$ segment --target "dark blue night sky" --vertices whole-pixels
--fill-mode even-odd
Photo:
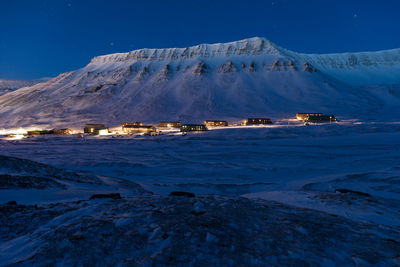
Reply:
[[[99,0],[13,0],[0,2],[0,78],[29,79],[55,75],[59,73],[79,68],[87,64],[92,56],[118,52],[124,52],[142,48],[184,47],[203,43],[226,42],[257,36],[264,37],[281,46],[294,51],[319,53],[380,50],[400,47],[400,0],[338,0],[334,1],[312,0],[225,1],[207,0],[198,1],[162,0],[157,1]]]

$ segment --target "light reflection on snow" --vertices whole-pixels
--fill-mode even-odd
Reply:
[[[13,128],[11,129],[1,129],[0,131],[0,135],[4,135],[21,134],[27,134],[27,131],[32,130],[34,129],[30,128]]]
[[[26,137],[22,134],[13,134],[8,136],[4,139],[7,140],[20,140],[25,138]]]

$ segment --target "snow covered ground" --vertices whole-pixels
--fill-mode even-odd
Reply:
[[[238,265],[261,266],[265,265],[384,266],[399,266],[400,260],[400,123],[346,121],[338,123],[305,126],[293,123],[279,126],[222,128],[200,133],[190,133],[185,136],[170,133],[159,136],[92,136],[38,137],[19,140],[0,140],[0,154],[44,163],[29,175],[53,178],[56,167],[61,176],[55,181],[68,184],[65,188],[57,189],[58,195],[70,196],[58,199],[37,197],[37,192],[55,191],[55,189],[0,188],[0,204],[15,200],[17,205],[1,204],[0,263],[11,264],[21,261],[25,264],[87,264],[92,263],[148,266],[152,265]],[[119,192],[123,199],[88,200],[92,193],[97,193],[100,186],[105,193]],[[0,174],[25,175],[13,167],[0,165]],[[193,198],[167,196],[171,191],[185,191],[195,193]],[[72,176],[87,177],[80,183],[60,178]],[[76,187],[85,188],[87,194],[76,194]],[[50,172],[37,171],[42,167]]]

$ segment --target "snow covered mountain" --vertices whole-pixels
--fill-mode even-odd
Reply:
[[[35,80],[16,80],[4,79],[0,79],[0,95],[10,92],[23,87],[28,87],[44,81],[49,79],[45,78],[45,79]]]
[[[0,126],[5,127],[28,126],[79,126],[88,122],[100,122],[112,125],[117,125],[124,121],[134,121],[157,122],[161,120],[201,121],[205,119],[220,119],[239,120],[253,116],[265,116],[274,118],[291,117],[297,112],[314,111],[333,113],[344,118],[366,118],[384,116],[389,119],[388,111],[399,110],[400,96],[400,49],[372,52],[318,55],[296,53],[280,47],[263,38],[257,37],[229,43],[205,44],[184,48],[146,49],[95,57],[88,65],[78,70],[64,73],[53,79],[0,96]]]

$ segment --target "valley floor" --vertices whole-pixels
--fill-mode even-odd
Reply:
[[[147,136],[39,137],[13,141],[0,139],[0,152],[7,164],[0,162],[0,177],[12,180],[7,174],[18,178],[20,183],[0,183],[0,203],[18,202],[0,205],[0,261],[3,265],[90,264],[103,264],[127,266],[174,265],[203,266],[207,265],[294,266],[395,266],[400,264],[400,123],[354,122],[306,126],[300,125],[219,129],[184,136],[178,135]],[[92,194],[120,192],[122,199],[89,199]],[[171,191],[185,191],[195,193],[195,197],[167,196]],[[38,182],[39,177],[45,178],[46,183]],[[23,158],[28,161],[14,159],[9,157]]]

